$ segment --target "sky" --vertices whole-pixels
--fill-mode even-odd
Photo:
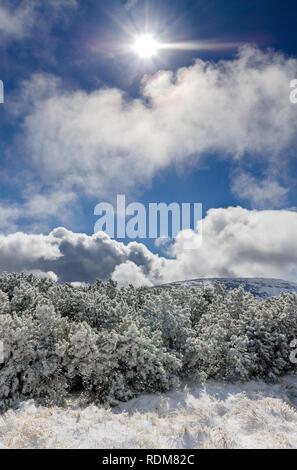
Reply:
[[[0,271],[25,271],[63,282],[92,282],[96,279],[112,278],[121,284],[148,285],[198,277],[275,277],[297,281],[296,207],[297,203],[297,105],[290,102],[290,82],[297,77],[297,53],[296,2],[292,0],[169,0],[53,0],[49,2],[34,0],[0,0],[0,77],[5,87],[5,103],[0,106]],[[128,202],[198,202],[203,204],[203,242],[200,247],[198,235],[194,250],[184,250],[185,231],[181,231],[170,245],[145,239],[113,240],[103,233],[94,233],[94,206],[103,201],[115,203],[117,194],[125,194]],[[161,44],[172,45],[161,49],[150,59],[140,58],[133,49],[136,38],[149,33]]]

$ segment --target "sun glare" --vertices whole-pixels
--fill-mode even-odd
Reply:
[[[149,59],[156,55],[159,48],[159,45],[155,38],[150,34],[145,34],[136,38],[133,48],[134,51],[140,58],[145,59]]]

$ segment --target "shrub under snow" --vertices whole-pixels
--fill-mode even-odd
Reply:
[[[73,392],[83,392],[89,397],[103,403],[113,404],[127,400],[142,393],[165,391],[178,385],[179,380],[194,376],[204,379],[212,377],[231,381],[258,378],[273,380],[286,373],[294,371],[294,365],[289,361],[291,340],[297,336],[297,294],[285,294],[273,299],[258,300],[241,288],[227,292],[221,285],[211,289],[182,289],[138,288],[118,289],[114,282],[74,287],[68,284],[58,285],[47,279],[37,279],[31,275],[19,274],[3,274],[0,278],[0,341],[4,343],[5,360],[0,366],[0,406],[6,407],[20,401],[33,398],[42,402],[60,404]]]

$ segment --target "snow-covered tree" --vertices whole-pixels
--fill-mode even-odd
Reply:
[[[114,282],[103,283],[99,281],[92,285],[55,284],[51,281],[24,274],[5,274],[0,275],[0,339],[4,346],[4,361],[0,366],[0,407],[30,398],[50,403],[60,403],[73,392],[81,392],[103,403],[114,404],[142,393],[168,390],[186,377],[205,379],[211,377],[226,380],[247,380],[258,377],[267,380],[276,380],[281,375],[296,370],[290,360],[290,343],[297,335],[297,294],[284,294],[274,298],[261,300],[255,298],[241,288],[227,291],[221,284],[210,288],[189,289],[179,288],[118,288]]]

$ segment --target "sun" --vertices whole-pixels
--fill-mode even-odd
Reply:
[[[136,38],[133,47],[134,52],[142,59],[149,59],[156,55],[159,48],[159,44],[157,40],[150,34],[145,34]]]

